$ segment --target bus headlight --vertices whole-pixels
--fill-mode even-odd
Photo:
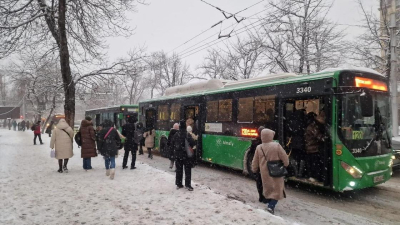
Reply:
[[[390,159],[389,163],[389,167],[392,167],[393,165],[393,159]]]
[[[348,173],[354,178],[358,179],[362,178],[362,171],[355,167],[353,167],[342,161],[341,160],[341,165],[346,171]]]

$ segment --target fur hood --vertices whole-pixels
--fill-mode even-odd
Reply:
[[[57,126],[56,127],[61,130],[64,129],[68,128],[69,127],[70,127],[65,120],[66,119],[61,119],[57,124]]]
[[[81,127],[86,127],[93,126],[93,125],[92,121],[84,120],[82,120],[81,123]]]
[[[272,130],[266,128],[261,131],[261,137],[262,143],[267,143],[272,142],[275,134],[276,133]]]

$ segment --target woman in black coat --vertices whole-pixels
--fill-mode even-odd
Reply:
[[[118,153],[118,148],[119,144],[121,141],[120,137],[117,131],[113,126],[113,122],[109,120],[105,120],[103,124],[103,129],[99,132],[98,137],[97,146],[98,144],[98,149],[103,156],[105,160],[106,174],[106,176],[110,176],[110,179],[114,179],[115,173],[115,157]]]
[[[192,160],[188,156],[186,150],[186,140],[189,146],[193,148],[195,143],[191,135],[187,133],[186,126],[186,121],[181,119],[179,126],[179,131],[173,136],[172,143],[174,147],[174,152],[176,168],[176,181],[177,189],[183,188],[182,182],[183,174],[183,167],[185,167],[185,186],[189,191],[193,191],[193,187],[191,185],[191,176]]]
[[[172,143],[173,136],[178,132],[179,126],[179,124],[177,123],[175,123],[170,131],[169,135],[168,136],[167,146],[168,148],[168,154],[170,161],[170,167],[168,168],[172,169],[174,165],[175,160],[174,157],[174,147]]]

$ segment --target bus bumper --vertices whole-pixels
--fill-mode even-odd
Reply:
[[[342,185],[341,191],[348,191],[372,187],[385,182],[390,179],[392,173],[392,169],[389,167],[387,169],[378,171],[368,172],[370,173],[365,173],[362,178],[358,179],[350,178],[352,179],[345,179],[344,183],[342,183],[343,187]]]

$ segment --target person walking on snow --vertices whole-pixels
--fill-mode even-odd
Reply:
[[[179,131],[173,136],[172,143],[174,147],[175,160],[176,168],[176,177],[175,184],[177,185],[177,189],[183,188],[182,182],[183,176],[183,166],[185,171],[185,186],[188,191],[193,191],[193,187],[191,185],[191,175],[192,161],[187,154],[186,147],[191,147],[192,149],[194,145],[194,141],[191,135],[187,132],[186,127],[186,121],[181,119],[179,126]],[[186,146],[186,142],[188,142],[189,146]]]
[[[12,123],[13,129],[15,131],[16,131],[17,123],[14,119]]]
[[[145,139],[145,147],[147,148],[148,152],[148,158],[149,158],[153,159],[152,150],[154,147],[155,130],[151,127],[149,128],[147,128],[147,130],[143,135],[143,136]]]
[[[99,131],[97,143],[98,149],[103,157],[104,157],[106,170],[106,176],[110,176],[110,179],[114,179],[115,173],[115,157],[118,153],[118,145],[121,141],[120,137],[117,131],[113,126],[113,122],[109,120],[105,120],[103,124],[103,128]]]
[[[145,146],[144,142],[145,138],[143,136],[144,131],[143,124],[142,122],[137,122],[135,125],[135,134],[136,132],[135,139],[135,143],[137,143],[138,147],[139,155],[143,155],[143,146]]]
[[[30,121],[28,119],[26,122],[26,130],[29,130],[30,126]]]
[[[177,131],[178,133],[179,128],[179,124],[177,123],[175,123],[169,133],[167,143],[168,152],[168,156],[170,161],[170,167],[168,168],[172,169],[174,165],[175,160],[174,159],[174,147],[172,142],[173,136],[174,136]]]
[[[254,157],[252,163],[252,171],[256,172],[260,171],[262,179],[263,189],[263,194],[267,201],[268,208],[266,209],[272,214],[274,214],[274,210],[276,205],[278,201],[286,197],[284,186],[284,177],[271,177],[268,170],[267,163],[268,161],[272,161],[281,160],[286,168],[289,164],[289,160],[287,155],[285,151],[279,143],[273,141],[273,139],[275,132],[269,129],[263,129],[261,132],[261,136],[262,144],[258,145],[256,149]]]
[[[135,140],[135,124],[136,120],[134,116],[130,116],[126,119],[128,123],[122,126],[122,135],[125,136],[124,150],[125,150],[123,159],[123,163],[122,168],[124,169],[128,168],[127,165],[129,154],[131,151],[132,159],[131,165],[130,169],[136,169],[135,165],[136,159],[136,155],[138,148],[138,144]]]
[[[58,159],[59,167],[58,173],[59,172],[60,173],[64,172],[68,173],[68,171],[67,167],[68,161],[73,155],[73,140],[74,132],[73,130],[64,119],[61,119],[58,123],[51,138],[50,147],[51,149],[55,149],[55,158]],[[64,159],[64,163],[63,165],[63,161]]]
[[[40,143],[41,144],[43,144],[41,137],[41,130],[40,125],[41,121],[38,121],[37,123],[33,125],[31,129],[34,131],[34,145],[36,145],[36,140],[38,136]]]
[[[97,156],[96,149],[96,136],[91,117],[88,116],[84,118],[86,119],[81,121],[81,125],[79,129],[81,136],[82,145],[81,148],[81,158],[83,158],[83,169],[87,171],[88,170],[92,169],[91,162],[91,157],[95,157]]]
[[[48,127],[46,128],[45,133],[46,133],[50,136],[48,137],[51,137],[52,131],[54,127],[54,121],[51,121]]]
[[[21,130],[24,131],[25,131],[25,128],[26,124],[24,119],[21,123]]]

